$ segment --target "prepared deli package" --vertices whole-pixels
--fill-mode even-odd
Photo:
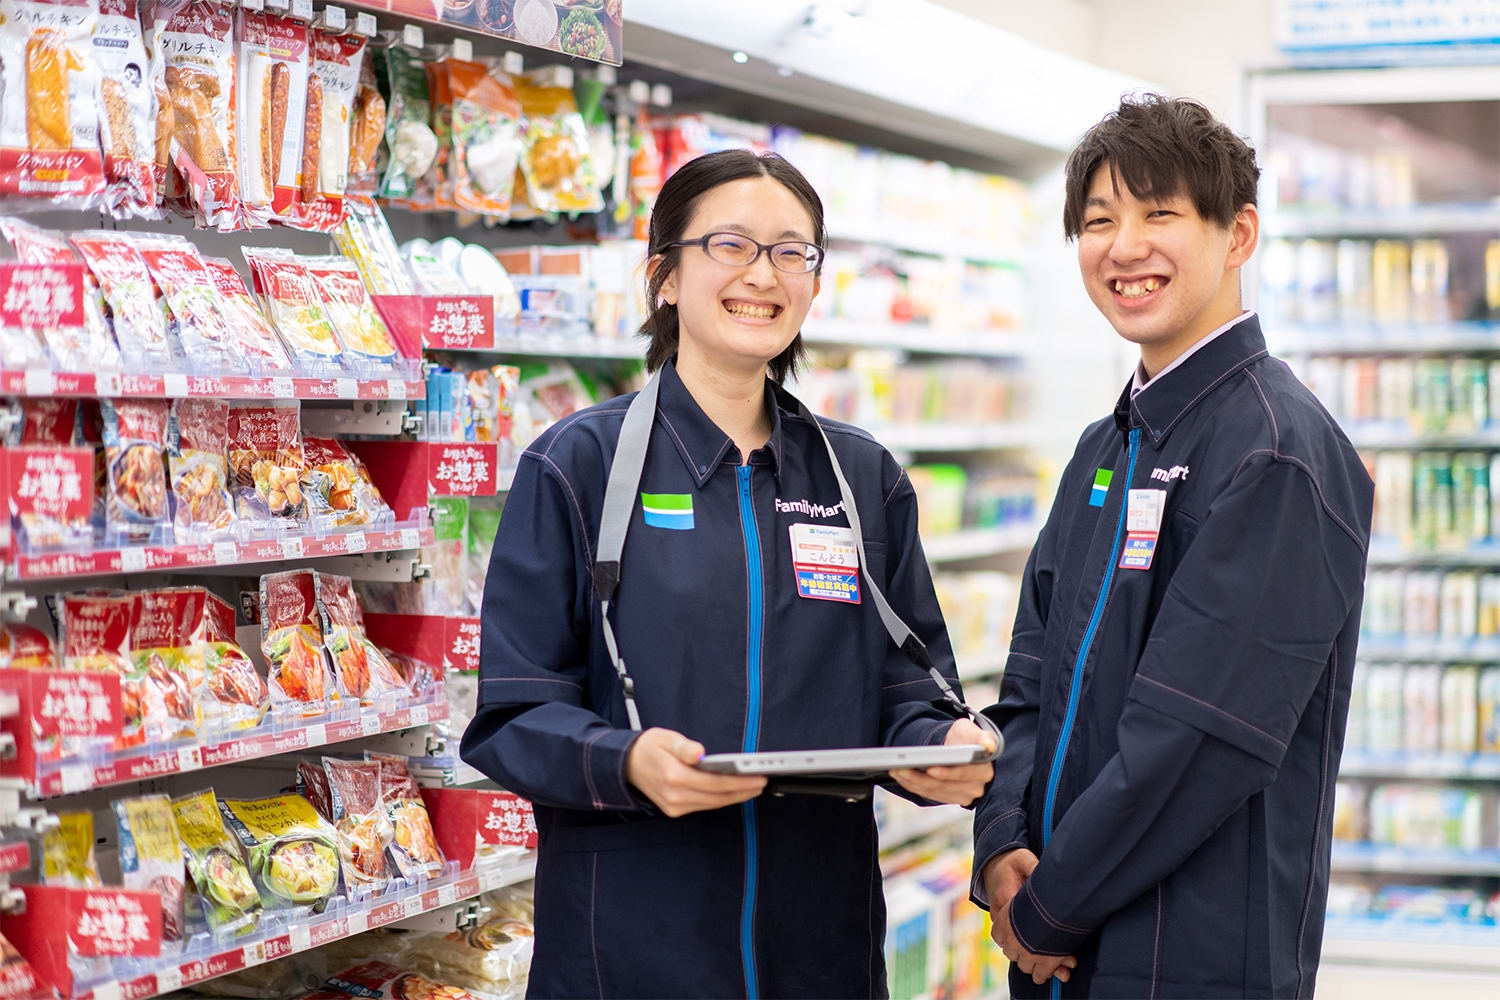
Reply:
[[[312,36],[312,61],[309,82],[308,131],[304,139],[304,165],[295,224],[300,228],[329,232],[343,220],[343,197],[350,175],[353,114],[368,42],[363,36],[313,31]],[[313,92],[316,85],[320,116],[315,124],[313,116]]]
[[[144,44],[137,0],[99,0],[99,18],[91,40],[91,53],[100,66],[99,121],[105,183],[104,206],[115,218],[159,217],[155,168],[156,97],[149,74],[150,66]]]
[[[313,129],[314,141],[321,126],[321,81],[309,85],[309,32],[306,20],[240,8],[237,12],[236,36],[239,64],[239,167],[247,216],[252,224],[264,225],[270,218],[293,219],[294,203],[301,185],[303,144],[309,124],[316,115],[318,127]]]

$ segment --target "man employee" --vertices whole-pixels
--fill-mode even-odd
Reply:
[[[994,780],[976,811],[974,901],[992,911],[995,939],[1010,959],[1013,997],[1312,996],[1328,885],[1332,803],[1354,664],[1373,496],[1372,481],[1345,435],[1288,368],[1268,355],[1257,318],[1241,306],[1240,273],[1258,243],[1257,166],[1249,145],[1197,103],[1149,95],[1129,99],[1086,134],[1067,162],[1064,219],[1090,297],[1121,337],[1140,347],[1140,363],[1111,415],[1086,429],[1060,481],[1054,506],[1027,565],[1000,701],[989,711],[1006,736]]]

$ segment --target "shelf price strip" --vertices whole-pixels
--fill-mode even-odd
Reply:
[[[0,373],[0,393],[24,396],[91,396],[165,398],[205,397],[239,399],[274,399],[278,398],[400,400],[425,398],[425,383],[419,380],[280,377],[161,375],[66,373],[6,370]]]

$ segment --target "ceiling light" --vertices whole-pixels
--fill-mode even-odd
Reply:
[[[742,51],[735,51],[732,56],[733,60],[737,63],[742,64],[748,62],[748,55]]]

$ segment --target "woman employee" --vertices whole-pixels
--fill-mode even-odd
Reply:
[[[536,886],[536,942],[530,997],[885,996],[884,909],[871,802],[811,794],[765,795],[766,778],[707,773],[693,767],[703,753],[994,742],[948,703],[933,678],[898,649],[881,618],[872,579],[956,688],[951,651],[918,535],[916,495],[898,463],[863,431],[825,420],[826,438],[778,388],[805,354],[799,330],[818,288],[825,238],[821,200],[799,171],[781,158],[732,149],[694,159],[665,182],[653,210],[648,268],[647,368],[657,372],[655,411],[638,410],[640,474],[612,521],[604,512],[607,480],[617,460],[624,469],[630,395],[561,419],[524,453],[503,515],[486,583],[479,706],[461,746],[464,759],[535,805],[540,841]],[[839,460],[860,525],[868,576],[822,574],[793,565],[798,539],[855,540],[828,444]],[[979,796],[993,773],[988,763],[891,773],[909,798],[967,804]],[[610,559],[607,522],[627,526],[622,555]]]

